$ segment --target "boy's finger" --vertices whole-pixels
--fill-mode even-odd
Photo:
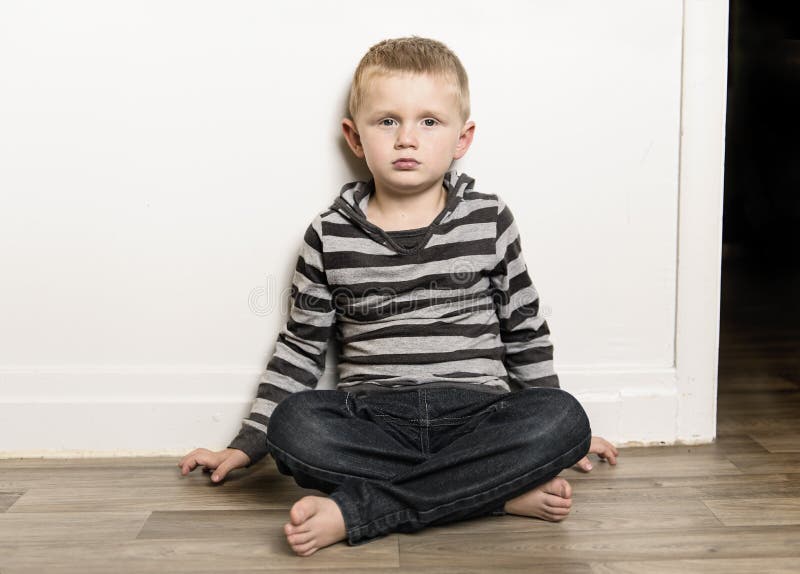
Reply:
[[[194,449],[182,458],[178,464],[182,470],[187,466],[191,466],[190,471],[195,467],[197,463],[193,461],[195,461],[200,453],[202,449]]]
[[[196,467],[196,463],[193,458],[188,460],[182,461],[181,466],[181,474],[185,476],[187,474],[191,471]]]
[[[618,451],[616,447],[611,443],[607,441],[605,441],[606,446],[608,450],[612,452],[615,456],[618,455]]]
[[[211,462],[209,458],[206,453],[202,452],[198,452],[192,456],[190,456],[182,468],[182,473],[184,475],[193,470],[199,465],[206,465]]]
[[[196,449],[183,456],[178,463],[178,467],[183,467],[193,454],[195,453]]]
[[[226,476],[230,469],[231,464],[226,461],[220,464],[216,469],[214,473],[211,478],[213,482],[219,482],[223,480]]]
[[[609,442],[604,440],[603,450],[601,456],[608,459],[611,464],[615,464],[615,460],[614,457],[618,456],[618,451],[614,445]]]

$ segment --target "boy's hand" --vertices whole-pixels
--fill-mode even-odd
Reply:
[[[182,458],[178,465],[181,469],[181,474],[185,476],[199,465],[203,465],[206,469],[215,470],[211,478],[213,482],[221,482],[231,470],[247,466],[250,462],[250,457],[241,450],[228,448],[221,451],[211,451],[203,448],[199,448],[192,451]]]
[[[601,437],[597,436],[592,436],[589,454],[596,454],[603,460],[607,460],[611,465],[616,465],[616,458],[619,454],[617,449],[609,442]],[[587,456],[580,460],[576,465],[580,469],[586,472],[591,471],[593,467]]]

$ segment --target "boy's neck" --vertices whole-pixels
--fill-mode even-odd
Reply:
[[[444,186],[442,177],[437,184],[421,192],[405,193],[396,193],[385,190],[376,180],[374,193],[370,195],[366,212],[367,219],[385,231],[393,231],[420,228],[429,226],[440,212],[444,209],[447,198],[447,192]]]

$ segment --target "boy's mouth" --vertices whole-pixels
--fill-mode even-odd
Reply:
[[[396,168],[403,169],[410,169],[415,167],[420,164],[415,160],[411,158],[401,158],[394,161],[393,164]]]

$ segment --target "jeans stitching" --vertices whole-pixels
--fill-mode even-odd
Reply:
[[[393,416],[394,415],[385,414],[377,409],[378,412],[374,413],[374,416],[392,419],[398,421],[403,421],[420,424],[427,420],[429,422],[433,422],[447,420],[457,421],[469,419],[473,419],[479,415],[486,414],[490,410],[496,410],[496,407],[490,407],[483,411],[479,412],[475,414],[462,417],[439,417],[435,419],[409,418],[401,418]]]
[[[444,507],[463,503],[485,495],[504,487],[509,484],[513,483],[550,466],[556,461],[554,460],[522,475],[497,486],[487,491],[446,503],[428,510],[423,510],[417,511],[420,515],[429,514]],[[379,521],[384,521],[390,518],[394,519],[400,516],[404,513],[410,513],[411,509],[404,509],[399,511],[381,516],[366,524],[361,526],[354,527],[348,531],[348,536],[352,533],[357,533]],[[591,440],[591,430],[589,435],[555,460],[558,460],[566,457],[586,442]]]
[[[409,419],[401,418],[377,412],[373,416],[391,419],[400,422],[404,422],[421,424],[426,420],[430,423],[434,423],[438,421],[459,421],[473,419],[482,414],[488,414],[489,409],[486,411],[482,411],[473,415],[462,417],[441,417],[434,419],[419,419],[415,418]],[[497,410],[496,408],[491,410]]]
[[[422,390],[425,407],[425,423],[424,427],[425,447],[424,453],[427,454],[430,452],[430,427],[429,408],[427,398],[427,392],[424,390]]]

